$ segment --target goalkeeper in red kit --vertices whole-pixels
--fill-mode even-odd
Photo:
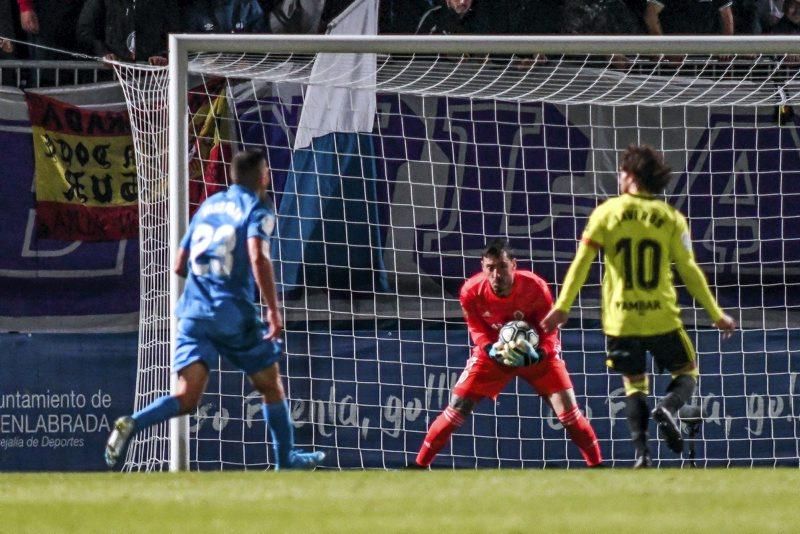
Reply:
[[[447,444],[452,433],[462,425],[479,401],[487,397],[495,399],[510,380],[518,376],[528,382],[551,406],[570,438],[579,449],[588,466],[593,467],[602,464],[602,458],[595,432],[580,410],[566,366],[560,355],[560,343],[558,331],[543,333],[538,325],[551,308],[553,299],[546,282],[531,271],[517,269],[516,260],[504,239],[491,241],[481,255],[481,271],[467,280],[460,291],[460,301],[474,347],[465,368],[453,390],[449,404],[430,426],[415,461],[415,467],[428,467],[442,448]],[[499,329],[506,323],[515,320],[526,321],[541,336],[537,348],[526,341],[506,345],[498,341]]]

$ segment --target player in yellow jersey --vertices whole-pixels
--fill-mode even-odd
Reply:
[[[651,466],[651,459],[647,442],[649,380],[646,371],[646,352],[652,353],[657,371],[669,370],[673,378],[665,395],[651,413],[669,447],[678,454],[683,450],[683,441],[674,417],[678,409],[690,399],[695,390],[698,373],[694,348],[682,324],[671,268],[673,264],[690,293],[709,314],[714,325],[727,337],[736,329],[736,322],[721,310],[709,289],[704,275],[694,260],[687,221],[679,211],[654,196],[662,192],[671,178],[671,173],[659,153],[649,146],[630,145],[622,155],[619,176],[620,195],[601,204],[591,214],[575,257],[564,280],[559,298],[541,324],[545,332],[555,329],[567,320],[570,307],[586,278],[591,265],[599,251],[603,250],[605,272],[602,284],[602,326],[607,338],[607,366],[622,374],[626,397],[626,415],[636,452],[635,468]]]

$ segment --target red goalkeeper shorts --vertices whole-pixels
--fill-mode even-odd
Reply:
[[[533,365],[522,367],[511,367],[502,365],[487,357],[471,355],[464,370],[454,388],[453,393],[459,397],[477,400],[485,397],[496,398],[512,378],[518,376],[528,382],[539,395],[545,396],[574,387],[563,360],[555,358],[549,358]]]

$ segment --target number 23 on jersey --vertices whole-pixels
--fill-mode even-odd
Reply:
[[[216,227],[202,222],[195,228],[192,234],[190,249],[190,256],[192,271],[196,276],[202,276],[210,274],[219,277],[229,277],[233,266],[233,253],[236,243],[236,235],[234,226],[227,224]]]

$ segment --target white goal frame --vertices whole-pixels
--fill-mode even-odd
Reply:
[[[358,53],[435,54],[517,54],[530,56],[537,54],[615,54],[658,55],[677,54],[784,54],[800,52],[800,36],[683,36],[661,37],[639,36],[386,36],[211,35],[176,34],[169,37],[169,215],[170,263],[174,263],[177,244],[188,226],[188,160],[186,147],[189,139],[189,128],[186,119],[189,66],[189,55],[200,52],[243,53]],[[189,465],[189,422],[187,415],[170,421],[170,471],[188,470]],[[183,287],[183,280],[172,272],[170,279],[170,346],[174,347],[177,322],[174,314],[177,301]],[[174,392],[176,380],[173,373],[171,383]]]

